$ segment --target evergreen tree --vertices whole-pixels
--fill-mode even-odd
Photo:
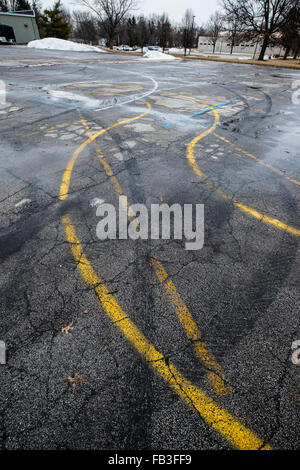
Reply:
[[[15,5],[15,11],[22,11],[31,10],[31,8],[30,3],[26,0],[16,0]]]
[[[51,9],[46,9],[42,15],[41,15],[39,23],[40,27],[40,32],[42,37],[54,37],[62,39],[68,39],[70,35],[71,31],[71,25],[66,19],[63,13],[60,1],[57,1]]]

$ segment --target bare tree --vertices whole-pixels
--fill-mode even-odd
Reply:
[[[143,53],[143,49],[147,44],[149,40],[150,35],[147,22],[143,16],[141,16],[138,20],[136,28],[137,36],[137,43],[141,48],[141,49]]]
[[[265,55],[266,50],[275,34],[279,32],[286,23],[288,19],[291,8],[298,3],[299,0],[227,0],[227,9],[233,13],[238,11],[238,17],[245,31],[248,38],[260,38],[262,41],[261,52],[260,50],[259,60],[263,60]]]
[[[226,0],[223,0],[224,18],[225,28],[228,34],[227,38],[230,43],[230,53],[232,55],[234,47],[240,43],[243,38],[243,26],[240,19],[239,12],[236,4],[236,8],[234,8],[230,1]]]
[[[157,45],[158,43],[158,24],[159,20],[158,15],[152,14],[148,20],[149,39],[149,43],[153,45]]]
[[[127,28],[128,43],[130,47],[136,45],[137,41],[137,22],[135,16],[134,16],[127,18],[127,24],[126,22]]]
[[[209,38],[213,45],[213,54],[215,51],[215,49],[217,41],[224,26],[223,25],[224,22],[223,17],[219,12],[214,12],[210,17],[207,24],[207,29]]]
[[[182,20],[182,42],[184,49],[184,54],[186,57],[186,52],[189,47],[190,51],[193,46],[194,40],[194,20],[195,16],[193,10],[189,9],[186,9],[184,16]]]
[[[15,0],[0,0],[0,11],[7,12],[11,11],[15,11],[15,9],[17,1]]]
[[[0,11],[4,12],[8,12],[9,10],[9,5],[7,0],[0,0]]]
[[[114,38],[118,27],[127,14],[131,11],[136,8],[136,0],[79,0],[79,3],[87,7],[95,13],[98,17],[101,23],[102,28],[104,32],[108,47],[112,49],[113,45]]]
[[[284,59],[287,59],[288,55],[292,52],[296,53],[296,57],[299,49],[300,35],[300,6],[294,6],[290,11],[289,16],[286,22],[281,29],[280,34],[276,43],[278,43],[285,48]]]
[[[158,19],[157,27],[158,39],[159,46],[163,48],[163,52],[169,43],[171,35],[171,24],[169,20],[167,13],[163,13]]]
[[[98,38],[98,31],[96,18],[88,11],[74,11],[73,13],[74,33],[75,37],[80,39],[87,43],[91,42],[96,43]]]

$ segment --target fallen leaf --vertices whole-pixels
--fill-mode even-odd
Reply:
[[[73,322],[70,323],[70,324],[65,327],[61,329],[62,333],[65,333],[67,335],[69,334],[70,330],[74,330],[73,326]]]
[[[72,383],[73,388],[75,389],[77,384],[81,384],[86,380],[85,377],[81,376],[79,376],[76,372],[74,376],[74,377],[69,376],[66,380],[67,382]]]

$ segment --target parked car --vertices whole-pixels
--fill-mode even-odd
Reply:
[[[117,47],[118,50],[129,51],[133,50],[132,49],[130,46],[126,45],[121,45]]]
[[[13,28],[10,26],[1,24],[0,27],[0,44],[12,44],[12,45],[16,43],[16,40]]]
[[[148,48],[147,46],[148,50],[159,51],[162,49],[158,46],[148,46]]]

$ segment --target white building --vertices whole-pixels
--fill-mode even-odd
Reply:
[[[261,50],[261,41],[257,42],[245,41],[238,45],[233,47],[233,54],[236,54],[255,57],[258,58]],[[215,54],[231,54],[231,45],[230,41],[225,33],[222,33],[217,41],[215,49]],[[208,36],[199,36],[198,41],[198,51],[207,54],[213,54],[213,44],[211,40]],[[284,54],[284,49],[279,47],[268,47],[265,55],[274,57],[275,56]]]
[[[30,41],[36,39],[40,39],[39,31],[37,25],[34,11],[30,10],[29,11],[7,12],[0,12],[0,24],[2,25],[9,26],[13,28],[16,41],[16,44],[26,44]]]

